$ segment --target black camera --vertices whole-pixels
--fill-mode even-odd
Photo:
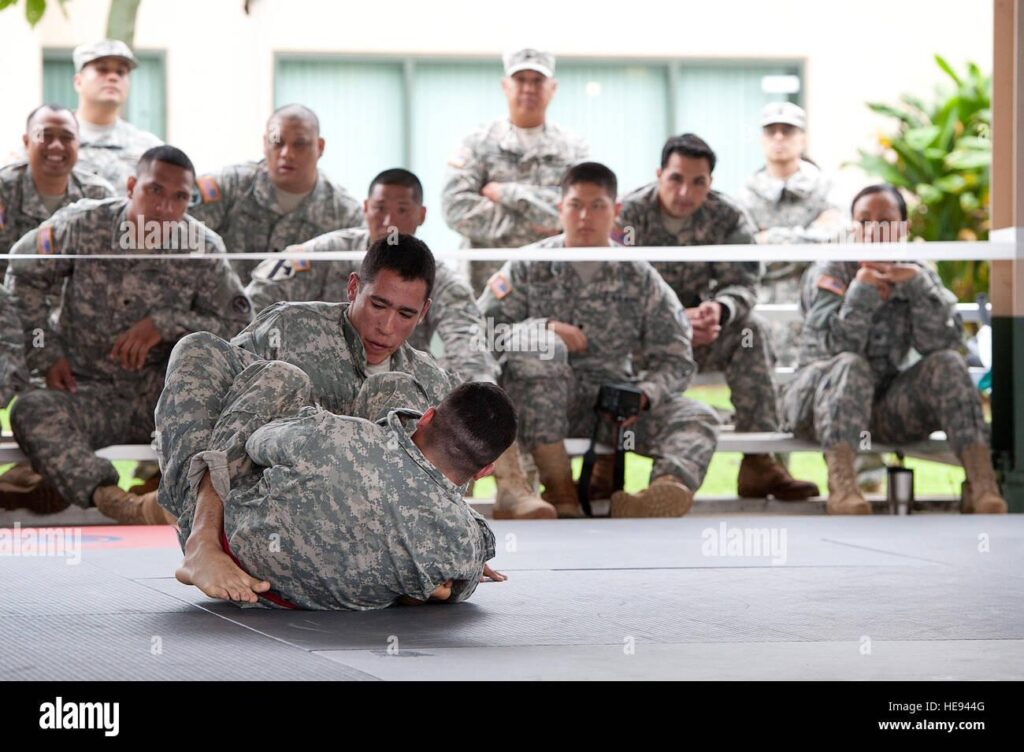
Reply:
[[[606,384],[601,386],[599,392],[595,409],[599,413],[607,414],[616,422],[621,422],[639,414],[641,410],[641,390],[632,384],[624,383],[617,384]]]

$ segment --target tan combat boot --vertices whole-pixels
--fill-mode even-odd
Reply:
[[[979,443],[965,448],[960,457],[968,481],[965,485],[963,511],[967,513],[984,514],[1004,514],[1008,512],[1008,505],[1001,495],[994,473],[989,446]]]
[[[554,507],[559,518],[576,518],[584,516],[579,504],[576,487],[572,478],[571,463],[563,443],[559,441],[535,447],[532,452],[538,471],[540,481],[545,489],[541,497]]]
[[[121,523],[136,525],[173,524],[177,521],[156,502],[157,491],[142,496],[129,493],[115,485],[99,486],[93,493],[93,501],[98,510],[106,516]]]
[[[770,495],[781,501],[801,501],[819,495],[820,492],[816,484],[795,479],[789,473],[785,466],[778,462],[769,454],[746,454],[742,459],[738,476],[738,495],[743,498],[766,498]]]
[[[589,489],[589,497],[591,501],[610,498],[613,492],[615,454],[598,455],[593,467]]]
[[[613,494],[611,500],[611,517],[616,518],[667,517],[679,517],[685,515],[692,507],[694,495],[681,479],[670,475],[664,475],[652,480],[647,488],[636,494],[631,494],[624,491],[618,491]]]
[[[854,468],[854,452],[848,443],[841,443],[823,453],[828,469],[828,481],[829,493],[826,511],[830,514],[871,514],[871,507],[858,488]]]
[[[521,467],[517,444],[513,443],[495,462],[494,476],[497,489],[493,515],[494,519],[555,519],[557,515],[555,508],[535,494],[533,487],[529,484]]]

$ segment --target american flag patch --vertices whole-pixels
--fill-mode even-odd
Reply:
[[[311,260],[307,259],[294,259],[292,262],[292,267],[295,272],[303,272],[311,270],[312,266]]]
[[[489,287],[496,298],[500,300],[509,294],[512,290],[510,281],[500,273],[496,273],[489,281]]]
[[[47,226],[39,229],[37,236],[37,253],[43,255],[52,255],[54,252],[54,246],[52,232],[52,227]]]
[[[203,203],[212,203],[220,201],[221,197],[221,191],[215,179],[209,176],[199,177],[197,182],[201,199]]]
[[[821,275],[818,279],[816,285],[819,288],[833,293],[839,296],[844,296],[847,287],[833,277],[828,275]]]
[[[5,207],[3,203],[0,203],[0,230],[5,229],[5,220],[6,216],[5,211]]]

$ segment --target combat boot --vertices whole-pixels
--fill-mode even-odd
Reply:
[[[541,497],[553,506],[559,518],[575,518],[582,517],[583,513],[578,501],[577,490],[572,478],[571,463],[562,441],[538,446],[531,451],[537,467],[540,481],[545,489]]]
[[[741,462],[738,478],[738,495],[743,498],[766,498],[770,495],[779,500],[786,501],[800,501],[819,495],[820,491],[816,484],[794,479],[784,466],[768,454],[749,454],[744,456]]]
[[[514,443],[495,461],[494,476],[497,489],[493,515],[494,519],[556,519],[557,513],[553,506],[536,495],[532,487],[528,482],[520,464],[518,445]]]
[[[871,507],[858,488],[854,468],[854,452],[848,443],[841,443],[823,453],[828,469],[828,480],[829,494],[827,504],[827,512],[834,515],[845,514],[871,514]]]
[[[129,493],[114,485],[99,486],[93,493],[93,502],[98,510],[106,516],[124,524],[140,525],[173,524],[177,521],[156,502],[156,491],[141,496]]]
[[[616,518],[669,517],[679,517],[685,515],[693,505],[694,494],[681,479],[670,475],[663,475],[652,480],[648,487],[636,494],[631,494],[624,491],[616,491],[611,497],[611,517]]]
[[[1003,514],[1008,512],[1008,505],[1001,495],[992,466],[990,448],[983,444],[979,443],[965,448],[960,457],[967,479],[964,489],[963,511],[967,513],[984,514]]]

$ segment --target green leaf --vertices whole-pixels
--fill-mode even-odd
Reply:
[[[962,85],[962,81],[953,70],[947,61],[940,55],[936,54],[934,57],[936,62],[941,69],[955,82],[958,87]]]
[[[9,6],[13,5],[17,0],[0,0],[0,10],[2,10]]]
[[[909,183],[901,172],[880,156],[868,154],[860,150],[861,158],[859,165],[867,174],[881,177],[885,181],[901,187],[910,187]]]
[[[29,24],[33,27],[40,21],[46,10],[46,0],[26,0],[25,15]]]
[[[990,139],[971,136],[964,136],[957,140],[956,145],[957,150],[964,149],[991,152],[992,144]]]
[[[935,147],[924,149],[924,156],[930,160],[936,160],[940,161],[944,160],[948,153],[946,149]]]
[[[961,207],[965,213],[969,213],[978,209],[980,205],[978,197],[973,193],[969,191],[965,191],[964,193],[961,193],[959,199]]]
[[[910,125],[915,123],[907,113],[889,105],[881,103],[867,103],[867,107],[874,112],[884,115],[896,118]]]
[[[966,180],[962,175],[956,174],[951,174],[939,178],[934,181],[933,185],[940,190],[946,193],[953,194],[961,193],[966,186]]]
[[[921,183],[915,186],[914,191],[921,199],[925,204],[937,204],[942,201],[943,197],[942,192],[931,185],[925,183]]]
[[[950,153],[945,160],[945,164],[947,168],[959,170],[969,170],[989,167],[991,163],[991,153],[987,152],[971,150],[960,150],[959,149]]]
[[[933,125],[923,127],[910,129],[904,134],[904,138],[909,147],[917,151],[922,151],[927,147],[931,145],[940,132],[940,127]]]

